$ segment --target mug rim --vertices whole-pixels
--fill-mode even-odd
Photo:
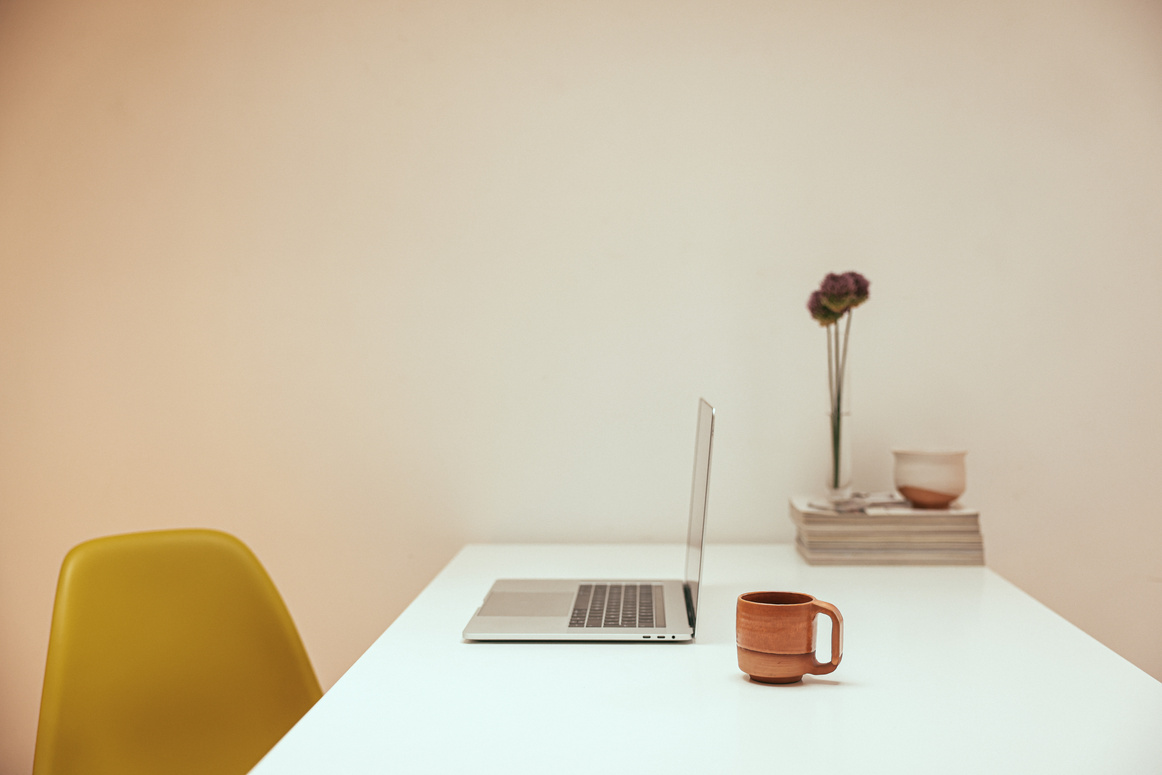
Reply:
[[[813,596],[803,593],[776,591],[755,591],[739,595],[739,601],[762,606],[780,606],[780,607],[809,604],[816,600]],[[783,599],[755,599],[760,597],[773,598],[785,598]]]

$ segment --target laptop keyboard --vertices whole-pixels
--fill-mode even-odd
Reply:
[[[661,585],[645,584],[592,584],[586,583],[579,586],[569,624],[569,628],[650,628],[664,625],[664,617],[661,611],[655,610],[655,588],[658,592],[656,605],[661,606]]]

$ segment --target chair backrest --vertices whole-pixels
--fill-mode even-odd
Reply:
[[[34,775],[180,775],[188,773],[223,775],[247,772],[321,696],[321,689],[291,618],[277,590],[253,553],[235,537],[212,530],[172,530],[112,536],[88,541],[74,548],[63,561],[54,607],[33,769]]]

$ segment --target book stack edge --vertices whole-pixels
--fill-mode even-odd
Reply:
[[[790,516],[796,527],[796,548],[808,563],[818,565],[984,565],[983,546],[978,511],[961,507],[957,503],[947,509],[915,509],[904,501],[891,497],[858,499],[839,508],[804,496],[795,496],[790,501]]]

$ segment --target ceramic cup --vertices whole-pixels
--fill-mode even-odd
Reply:
[[[893,450],[894,461],[894,480],[897,491],[916,508],[947,508],[965,491],[966,483],[965,451]]]
[[[736,617],[736,639],[739,667],[753,681],[770,684],[788,684],[800,681],[805,674],[821,675],[834,671],[842,658],[843,618],[836,607],[806,594],[787,592],[760,591],[740,595],[737,602]],[[825,614],[832,619],[831,662],[821,663],[815,658],[816,614]]]

